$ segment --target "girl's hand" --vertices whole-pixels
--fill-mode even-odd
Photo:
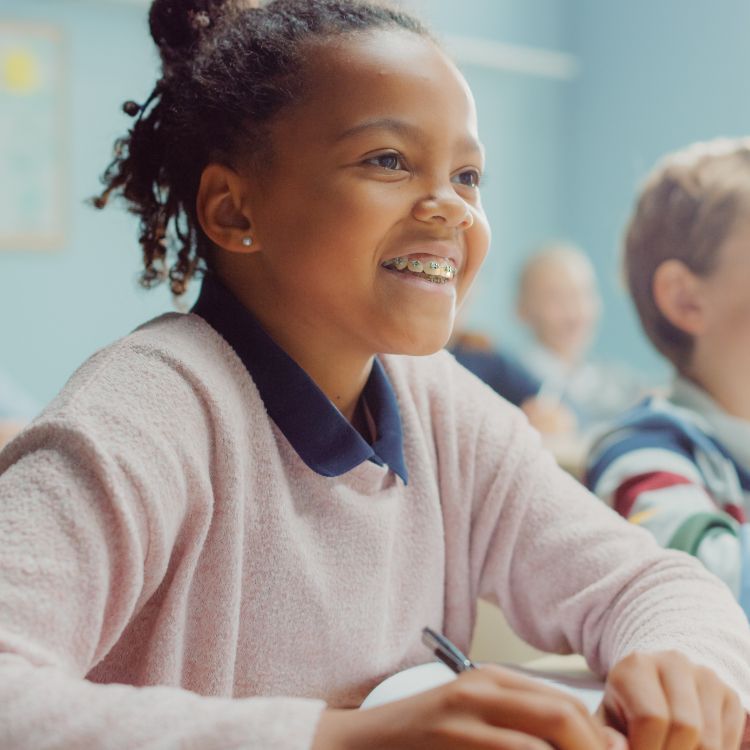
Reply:
[[[682,654],[673,651],[650,654],[633,653],[621,660],[611,671],[607,679],[605,694],[599,713],[604,721],[627,736],[631,750],[738,750],[742,739],[746,717],[737,694],[719,679],[711,669],[694,664]]]
[[[457,679],[438,688],[375,708],[356,711],[326,710],[322,716],[312,750],[503,750],[625,750],[627,745],[618,733],[603,726],[597,718],[591,716],[580,701],[548,686],[500,667],[487,666],[462,673]]]

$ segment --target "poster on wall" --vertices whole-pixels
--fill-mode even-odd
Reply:
[[[41,24],[8,22],[0,19],[0,250],[52,250],[61,248],[65,241],[66,132],[64,111],[66,102],[66,64],[63,33],[55,27]]]

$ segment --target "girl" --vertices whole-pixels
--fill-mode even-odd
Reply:
[[[637,750],[739,747],[744,716],[737,690],[750,707],[750,635],[743,616],[723,586],[686,556],[660,550],[647,533],[629,527],[556,467],[518,412],[439,351],[489,246],[489,234],[479,195],[483,158],[470,91],[459,73],[414,18],[368,1],[277,0],[257,9],[236,0],[155,0],[149,20],[163,58],[163,73],[146,105],[125,105],[138,118],[107,173],[105,195],[121,193],[140,220],[146,285],[166,277],[179,295],[199,269],[206,273],[194,312],[161,316],[88,360],[49,407],[0,457],[0,743],[3,748],[260,748],[264,750],[600,748],[624,743],[605,723],[617,728]],[[482,668],[413,698],[365,711],[350,711],[385,675],[426,660],[420,630],[431,624],[466,649],[478,596],[498,601],[521,636],[548,652],[580,651],[608,683],[601,718],[593,719],[573,700],[499,668]]]

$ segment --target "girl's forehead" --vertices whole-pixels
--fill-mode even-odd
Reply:
[[[305,94],[302,106],[306,110],[331,121],[352,118],[402,114],[417,117],[428,115],[434,120],[440,119],[444,127],[449,129],[453,124],[476,131],[475,105],[468,85],[456,67],[432,40],[407,31],[397,30],[377,30],[372,32],[352,34],[316,43],[309,51],[305,73]]]

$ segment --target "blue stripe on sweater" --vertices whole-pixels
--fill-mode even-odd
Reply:
[[[745,490],[750,490],[750,471],[738,463],[724,446],[694,425],[675,414],[654,408],[654,399],[648,399],[626,413],[607,434],[601,437],[592,450],[592,458],[586,473],[586,483],[589,488],[594,488],[608,467],[618,458],[632,451],[649,448],[661,448],[681,455],[695,463],[695,449],[699,448],[707,454],[718,454],[731,461],[737,473],[741,487]]]

